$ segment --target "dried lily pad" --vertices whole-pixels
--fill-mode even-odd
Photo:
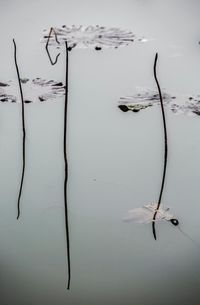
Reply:
[[[45,29],[43,32],[43,37],[40,42],[47,43],[49,37],[49,39],[49,45],[54,45],[59,49],[67,40],[68,46],[69,51],[74,48],[92,48],[97,50],[101,50],[103,48],[117,48],[122,46],[126,46],[134,41],[139,41],[143,42],[147,39],[140,37],[135,36],[132,31],[113,27],[108,27],[96,25],[97,26],[82,26],[84,25],[76,26],[75,25],[69,26],[64,25],[60,27],[54,27],[52,31],[50,37],[49,34],[49,29]],[[54,38],[56,33],[56,39]]]
[[[175,95],[164,92],[162,92],[163,101],[164,105],[168,107],[174,114],[183,114],[193,116],[195,115],[200,116],[200,95]],[[124,96],[120,97],[118,106],[121,111],[126,112],[130,111],[134,112],[138,112],[153,106],[158,106],[160,103],[159,94],[151,90],[142,90],[137,93],[133,95],[129,96]]]
[[[65,87],[62,82],[57,82],[53,80],[46,80],[38,77],[36,78],[31,80],[27,78],[25,78],[21,79],[22,87],[23,87],[24,101],[26,103],[39,102],[54,101],[61,97],[63,97],[65,93]],[[7,82],[0,82],[0,102],[22,103],[21,102],[21,101],[19,93],[19,89],[16,82],[10,81]]]

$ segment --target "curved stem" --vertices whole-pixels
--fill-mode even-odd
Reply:
[[[13,38],[14,50],[14,57],[17,74],[19,87],[20,91],[21,99],[22,123],[23,141],[23,148],[22,146],[23,154],[23,163],[21,179],[20,187],[18,196],[17,207],[18,212],[17,215],[17,219],[19,219],[20,215],[20,204],[21,196],[23,185],[25,169],[25,148],[26,131],[25,128],[25,120],[24,105],[24,101],[22,88],[21,83],[19,70],[17,62],[17,49],[16,44],[14,39]]]
[[[153,216],[152,225],[152,227],[153,235],[156,241],[156,237],[155,222],[157,213],[160,207],[163,191],[164,187],[166,172],[167,163],[168,149],[167,136],[167,132],[165,116],[164,108],[161,90],[160,87],[157,77],[156,70],[157,61],[158,57],[158,53],[157,52],[155,56],[154,67],[154,76],[157,86],[159,94],[161,108],[162,114],[163,123],[164,135],[164,162],[162,179],[159,197],[156,210]]]
[[[48,49],[50,37],[51,37],[51,33],[54,32],[56,42],[59,44],[60,44],[60,43],[57,38],[57,34],[53,27],[51,27],[48,37],[47,42],[45,47],[46,49],[47,54],[52,65],[55,65],[57,62],[58,58],[60,54],[60,52],[56,57],[56,58],[54,62],[52,61],[51,56]]]
[[[70,289],[71,272],[70,257],[70,244],[69,233],[68,214],[67,195],[67,190],[68,172],[68,168],[67,153],[66,149],[67,135],[67,117],[68,97],[68,45],[66,40],[65,44],[66,50],[66,71],[65,90],[65,97],[64,116],[64,130],[63,147],[64,157],[65,169],[64,188],[64,197],[65,217],[65,221],[66,235],[67,249],[67,253],[68,273],[68,280],[67,289]]]

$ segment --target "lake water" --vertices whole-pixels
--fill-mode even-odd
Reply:
[[[64,96],[52,101],[25,104],[26,140],[26,169],[21,201],[21,218],[17,221],[17,199],[21,177],[22,155],[21,103],[0,103],[0,301],[1,305],[14,304],[73,305],[116,304],[193,305],[198,303],[200,283],[200,213],[199,191],[200,171],[199,165],[200,149],[200,116],[183,114],[176,115],[166,107],[169,152],[165,186],[162,201],[179,220],[181,229],[193,239],[195,243],[166,221],[156,223],[158,239],[154,241],[150,224],[123,223],[122,219],[129,210],[158,201],[163,165],[164,143],[161,111],[159,105],[134,113],[130,111],[125,113],[118,109],[120,96],[134,95],[137,87],[157,91],[153,74],[153,65],[156,52],[158,52],[157,74],[162,91],[181,97],[200,94],[200,46],[199,1],[191,0],[138,0],[98,1],[62,0],[55,2],[46,1],[1,0],[0,17],[1,48],[0,53],[0,82],[17,82],[12,38],[16,40],[18,63],[22,78],[52,80],[65,83],[65,53],[61,53],[57,65],[51,67],[44,46],[40,41],[43,29],[63,25],[100,25],[132,30],[136,37],[146,37],[148,42],[136,41],[126,47],[96,51],[92,49],[73,49],[69,54],[69,95],[67,145],[69,168],[68,193],[69,219],[71,250],[71,288],[67,291],[67,275],[63,188],[64,171],[63,148],[63,122]],[[57,55],[55,49],[51,47],[52,54]]]

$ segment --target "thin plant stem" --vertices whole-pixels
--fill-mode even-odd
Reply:
[[[22,191],[24,178],[25,170],[26,153],[25,146],[26,136],[25,121],[24,102],[22,87],[21,83],[19,70],[17,62],[17,49],[16,44],[14,39],[13,38],[14,50],[14,57],[17,74],[19,87],[20,91],[21,101],[21,107],[22,123],[23,141],[22,147],[23,153],[23,162],[21,180],[20,187],[18,196],[17,207],[17,211],[18,211],[17,215],[17,219],[19,219],[20,215],[20,203]]]
[[[158,54],[157,52],[155,56],[154,67],[154,76],[157,86],[159,94],[161,109],[163,122],[164,136],[164,159],[163,172],[161,185],[159,197],[157,205],[157,207],[153,216],[152,225],[152,229],[154,238],[156,241],[156,234],[155,223],[157,214],[160,207],[163,191],[165,182],[166,170],[167,164],[168,150],[167,131],[165,115],[163,102],[162,95],[159,83],[157,77],[156,68],[158,56]]]
[[[68,214],[67,194],[68,169],[67,152],[66,148],[67,142],[67,119],[68,99],[68,45],[66,40],[65,44],[66,52],[66,69],[65,88],[65,95],[64,114],[64,128],[63,147],[64,157],[65,169],[64,188],[64,198],[65,218],[66,237],[67,247],[67,255],[68,273],[68,280],[67,289],[70,289],[71,272],[70,255],[70,242],[69,233]]]
[[[54,32],[56,42],[59,44],[60,44],[60,43],[57,38],[57,34],[53,27],[51,27],[48,37],[45,48],[46,48],[46,51],[50,61],[52,65],[55,65],[57,62],[58,58],[60,55],[60,53],[56,56],[55,61],[53,61],[49,52],[48,45],[49,47],[49,42],[51,35],[52,32]]]
[[[68,291],[70,289],[71,273],[71,269],[70,248],[70,241],[69,232],[68,211],[67,192],[68,172],[67,149],[67,118],[68,98],[68,48],[68,44],[66,40],[65,44],[66,50],[66,65],[65,86],[65,92],[64,113],[64,122],[63,143],[63,149],[65,174],[64,177],[64,200],[65,220],[66,244],[67,244],[67,256],[68,276],[67,287]],[[49,52],[48,49],[49,42],[52,31],[54,32],[56,42],[59,44],[61,43],[58,41],[56,31],[51,27],[46,45],[46,50],[50,61],[52,65],[56,65],[60,52],[56,57],[56,58],[54,62],[52,60]]]

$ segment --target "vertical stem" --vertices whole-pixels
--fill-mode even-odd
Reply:
[[[163,191],[164,187],[166,172],[167,163],[168,149],[167,136],[167,132],[165,116],[164,108],[163,103],[162,95],[159,83],[157,77],[156,70],[156,66],[158,57],[158,53],[157,52],[155,56],[154,67],[154,76],[157,86],[159,94],[161,108],[162,114],[163,123],[164,135],[164,162],[162,179],[159,197],[156,210],[153,217],[152,224],[152,229],[154,238],[156,241],[156,237],[155,222],[157,213],[160,207]]]
[[[70,257],[70,244],[69,233],[68,214],[67,195],[67,190],[68,172],[68,168],[67,153],[66,149],[67,135],[67,117],[68,97],[68,45],[66,40],[65,44],[66,50],[66,70],[65,89],[65,96],[64,115],[64,139],[63,147],[64,157],[65,169],[64,188],[64,198],[65,218],[66,237],[67,247],[67,254],[68,274],[68,280],[67,289],[70,289],[71,272]]]
[[[70,252],[70,243],[69,232],[68,213],[67,192],[68,172],[67,150],[66,148],[67,144],[67,117],[68,97],[68,45],[66,40],[65,44],[66,50],[66,66],[65,87],[65,93],[64,114],[64,128],[63,145],[64,165],[65,169],[64,186],[64,200],[65,220],[66,241],[67,247],[67,256],[68,276],[67,288],[69,291],[70,287],[71,275]],[[58,40],[56,31],[51,27],[48,37],[46,45],[46,51],[50,61],[52,65],[56,65],[60,53],[56,56],[55,61],[52,61],[51,56],[48,49],[50,37],[51,37],[51,33],[54,32],[56,42],[59,44],[61,43]]]
[[[23,163],[21,179],[20,187],[18,196],[17,207],[18,212],[17,215],[17,219],[19,219],[20,215],[20,204],[21,196],[23,185],[25,169],[25,141],[26,137],[25,122],[24,103],[23,93],[21,83],[19,70],[17,62],[17,49],[16,44],[14,39],[13,38],[14,50],[14,57],[17,74],[19,87],[20,91],[21,99],[22,124],[23,140],[22,148],[23,150]]]

